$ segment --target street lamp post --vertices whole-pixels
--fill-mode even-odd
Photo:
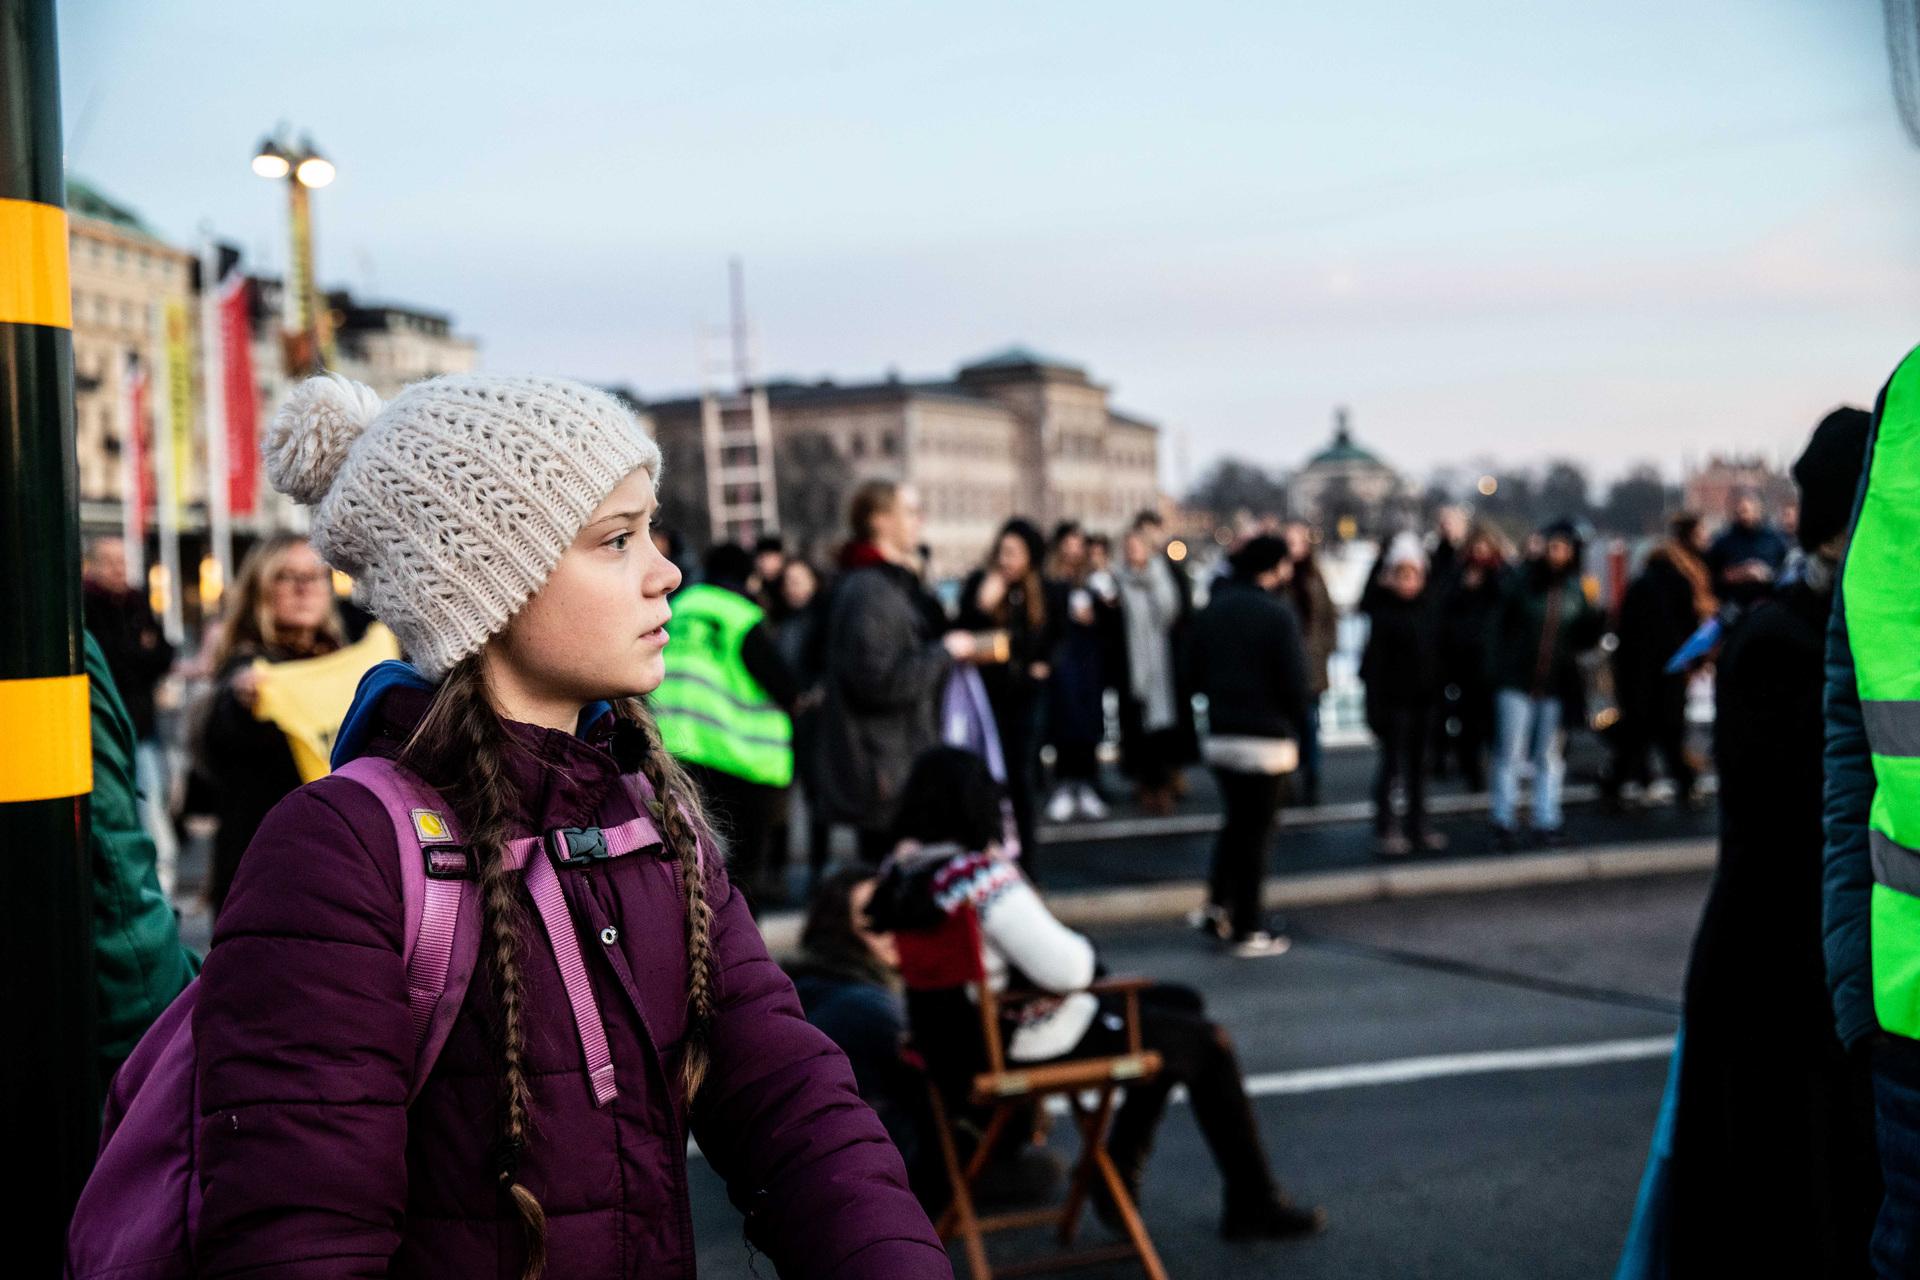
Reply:
[[[264,178],[287,182],[292,257],[283,310],[283,344],[288,375],[299,376],[322,371],[334,360],[331,316],[318,293],[315,281],[310,191],[331,184],[337,171],[304,134],[297,144],[278,133],[263,138],[252,161],[253,172]]]

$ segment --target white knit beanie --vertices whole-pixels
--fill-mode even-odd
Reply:
[[[277,490],[312,507],[311,541],[326,562],[355,578],[355,599],[393,630],[417,668],[433,681],[484,644],[541,588],[592,512],[628,473],[644,467],[658,484],[661,453],[629,410],[608,393],[562,379],[462,374],[412,384],[384,406],[372,390],[334,373],[307,379],[295,387],[274,418],[264,448],[269,478]]]
[[[1402,532],[1394,536],[1389,544],[1385,559],[1385,568],[1392,569],[1402,564],[1413,564],[1424,572],[1428,566],[1428,556],[1420,539],[1411,532]]]

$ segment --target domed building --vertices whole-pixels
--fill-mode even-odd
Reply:
[[[1383,510],[1404,494],[1404,485],[1399,473],[1354,440],[1346,407],[1335,409],[1333,439],[1293,474],[1288,485],[1289,514],[1344,537],[1369,531],[1376,524]],[[1339,530],[1342,519],[1354,520],[1352,530]]]

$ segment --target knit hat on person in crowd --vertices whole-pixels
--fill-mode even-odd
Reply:
[[[1234,577],[1250,581],[1272,570],[1289,558],[1288,546],[1282,538],[1262,533],[1251,538],[1228,555],[1228,563]]]
[[[413,383],[384,405],[372,389],[333,373],[298,383],[276,414],[263,445],[269,478],[278,491],[311,507],[311,541],[323,559],[355,580],[355,599],[393,630],[415,666],[431,681],[480,648],[540,589],[597,505],[631,472],[644,467],[658,485],[661,454],[632,413],[612,395],[578,383],[541,377],[458,374]]]
[[[1411,532],[1403,532],[1396,535],[1389,544],[1385,558],[1385,568],[1390,571],[1402,564],[1413,564],[1424,572],[1428,566],[1428,556],[1419,538]]]
[[[1796,535],[1802,548],[1813,552],[1846,529],[1851,518],[1871,427],[1871,416],[1860,408],[1844,406],[1831,411],[1816,428],[1791,473],[1800,490],[1800,509]]]

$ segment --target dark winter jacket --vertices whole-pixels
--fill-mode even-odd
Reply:
[[[129,589],[111,590],[89,582],[83,586],[83,608],[85,627],[97,642],[131,722],[137,741],[150,741],[156,736],[154,688],[171,667],[174,652],[143,593]]]
[[[964,581],[955,625],[964,631],[1005,631],[1008,638],[1008,661],[980,664],[981,679],[996,707],[1031,707],[1045,686],[1031,677],[1030,668],[1037,663],[1052,664],[1061,633],[1066,599],[1057,584],[1040,581],[1041,619],[1037,626],[1029,613],[1024,583],[1009,585],[1001,609],[991,613],[981,609],[976,602],[985,571],[975,570]]]
[[[1657,716],[1662,698],[1684,702],[1685,674],[1667,674],[1666,665],[1703,621],[1696,610],[1693,588],[1687,577],[1674,565],[1669,548],[1659,547],[1650,554],[1640,575],[1630,585],[1623,596],[1617,627],[1618,646],[1612,657],[1616,698],[1624,715]]]
[[[1208,698],[1208,725],[1210,734],[1296,740],[1309,706],[1304,647],[1299,624],[1290,603],[1278,595],[1239,579],[1222,581],[1205,608],[1195,615],[1186,665],[1193,687]]]
[[[833,766],[821,769],[818,790],[823,816],[870,831],[891,827],[893,803],[916,755],[938,741],[936,701],[952,661],[939,640],[938,609],[908,570],[885,562],[852,569],[835,586],[827,617],[825,699],[822,712],[820,752]]]
[[[1289,593],[1302,629],[1306,656],[1309,690],[1316,698],[1329,688],[1329,659],[1338,646],[1338,613],[1323,576],[1314,561],[1310,558],[1295,564],[1294,576],[1289,586]]]
[[[1555,575],[1541,561],[1536,561],[1519,567],[1509,578],[1489,638],[1490,675],[1494,688],[1519,690],[1535,697],[1556,699],[1574,708],[1583,704],[1583,677],[1577,661],[1580,654],[1598,644],[1605,619],[1586,597],[1577,568]]]
[[[1382,587],[1368,590],[1363,607],[1370,621],[1369,635],[1358,673],[1365,686],[1368,707],[1416,708],[1430,706],[1440,692],[1440,618],[1434,591],[1429,588],[1410,600]]]
[[[1496,567],[1485,572],[1477,581],[1470,582],[1465,571],[1458,572],[1441,593],[1441,666],[1443,682],[1460,688],[1462,698],[1490,698],[1491,684],[1488,656],[1491,632],[1504,597],[1506,579],[1503,570]]]
[[[1827,631],[1825,688],[1823,932],[1827,982],[1840,1038],[1850,1048],[1879,1029],[1873,1001],[1870,947],[1870,901],[1873,882],[1868,822],[1877,784],[1864,725],[1847,622],[1843,584],[1837,581]],[[1875,411],[1852,517],[1855,522],[1869,483],[1874,449],[1886,393],[1883,386]]]
[[[85,666],[89,678],[93,783],[89,806],[88,846],[91,866],[95,977],[98,996],[99,1050],[103,1080],[129,1055],[142,1034],[190,980],[199,967],[198,958],[182,945],[174,912],[158,882],[154,844],[144,828],[134,772],[135,730],[117,694],[102,653],[90,631],[85,638]]]
[[[218,674],[211,705],[201,729],[192,766],[218,820],[207,886],[208,901],[216,915],[223,905],[238,864],[268,812],[302,782],[285,734],[276,724],[256,718],[233,691],[232,678],[259,657],[272,662],[314,655],[269,650],[247,652],[233,657]]]
[[[411,1035],[401,950],[404,932],[394,833],[380,802],[355,782],[335,775],[300,788],[268,816],[239,872],[204,972],[194,1026],[198,1049],[202,1196],[199,1261],[206,1276],[515,1276],[521,1271],[522,1231],[493,1176],[500,1103],[497,1004],[485,964],[420,1095],[406,1106]],[[899,1157],[856,1090],[844,1056],[804,1020],[790,983],[770,959],[742,900],[720,873],[711,891],[718,999],[708,1076],[690,1115],[679,1082],[688,975],[679,874],[673,859],[647,850],[563,880],[617,1071],[618,1098],[595,1108],[559,970],[536,922],[521,926],[533,1133],[516,1175],[542,1202],[549,1226],[549,1275],[576,1280],[694,1275],[686,1142],[689,1130],[747,1218],[747,1233],[785,1277],[950,1277],[947,1259],[907,1188]],[[511,724],[510,773],[525,795],[515,834],[620,823],[634,815],[620,772],[638,765],[625,741]],[[386,694],[368,751],[391,756],[423,712],[427,694],[402,688]]]
[[[908,1027],[904,995],[856,968],[809,955],[788,968],[808,1020],[847,1054],[859,1092],[876,1113],[916,1181],[921,1181],[934,1156],[923,1075],[907,1063],[903,1053]]]
[[[1750,529],[1734,525],[1726,529],[1712,544],[1707,559],[1716,592],[1724,599],[1747,603],[1764,596],[1773,590],[1773,582],[1755,583],[1751,582],[1731,583],[1724,576],[1734,566],[1753,561],[1762,562],[1777,577],[1786,562],[1789,550],[1786,539],[1770,525],[1762,523]]]
[[[1719,658],[1715,756],[1720,784],[1720,859],[1695,939],[1686,980],[1685,1027],[1672,1162],[1674,1275],[1864,1276],[1878,1185],[1865,1059],[1849,1059],[1834,1032],[1827,992],[1821,925],[1823,652],[1829,599],[1802,582],[1758,605],[1731,630]],[[1753,1221],[1798,1222],[1793,1231],[1754,1232]]]

